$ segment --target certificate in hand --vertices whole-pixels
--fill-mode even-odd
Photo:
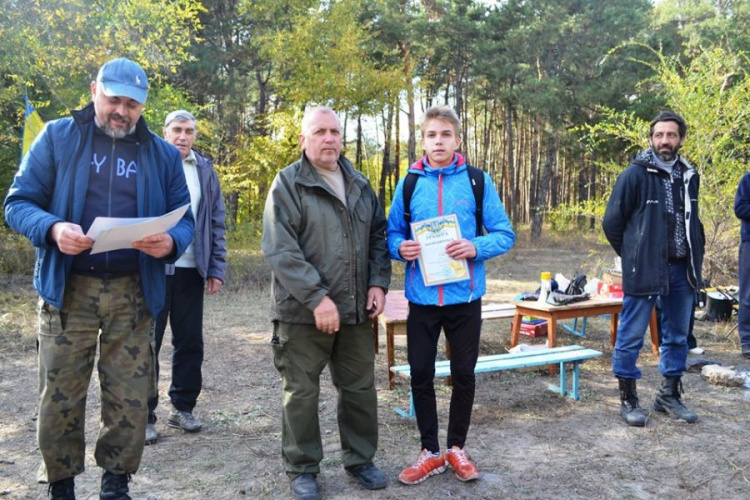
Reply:
[[[421,246],[419,259],[420,268],[425,285],[430,286],[466,280],[470,277],[466,259],[455,260],[448,256],[445,248],[448,243],[461,238],[460,228],[455,214],[439,217],[411,223],[411,227],[414,238]]]

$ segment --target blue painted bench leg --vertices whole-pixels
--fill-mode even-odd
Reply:
[[[587,321],[588,317],[583,317],[581,323],[581,328],[579,332],[578,327],[578,318],[574,318],[573,325],[571,326],[565,323],[561,323],[562,328],[567,332],[573,335],[578,337],[585,338],[586,336]]]
[[[410,403],[408,412],[399,407],[395,408],[395,412],[402,417],[408,419],[415,419],[415,411],[412,391],[410,387],[409,396],[409,403]]]
[[[565,363],[561,362],[559,367],[560,379],[559,386],[555,386],[554,384],[548,384],[549,389],[555,392],[559,392],[561,396],[569,397],[575,400],[580,400],[578,385],[579,385],[579,367],[580,361],[573,361],[573,370],[571,384],[571,390],[567,391],[567,374],[565,368]]]
[[[562,361],[559,365],[560,379],[560,393],[563,397],[567,396],[567,375],[565,365]]]

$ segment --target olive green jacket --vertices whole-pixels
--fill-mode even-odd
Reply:
[[[347,207],[341,202],[326,182],[320,177],[303,152],[300,160],[283,169],[276,175],[267,198],[263,218],[262,250],[272,269],[272,319],[290,323],[315,324],[313,311],[327,294],[336,304],[342,324],[360,324],[369,318],[366,309],[367,292],[370,287],[377,286],[387,291],[390,282],[391,264],[386,242],[386,222],[382,208],[367,178],[355,170],[347,159],[341,157],[338,162],[344,177],[347,201]]]

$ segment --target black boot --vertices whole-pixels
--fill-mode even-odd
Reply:
[[[681,399],[682,386],[680,377],[668,377],[664,376],[660,390],[656,397],[654,405],[654,410],[661,412],[672,414],[675,418],[683,420],[689,423],[693,423],[698,420],[698,416],[692,411],[682,404]]]
[[[298,476],[291,481],[291,488],[293,496],[295,500],[320,500],[322,497],[319,484],[318,483],[315,474],[307,473]]]
[[[67,478],[50,483],[48,490],[50,500],[75,500],[74,481],[74,477],[72,476]]]
[[[129,489],[128,486],[130,479],[130,474],[115,474],[105,470],[102,476],[101,483],[100,500],[133,500],[128,494]]]
[[[626,379],[618,378],[621,403],[621,415],[623,419],[628,425],[633,426],[641,427],[645,426],[647,417],[639,405],[636,387],[636,379]]]

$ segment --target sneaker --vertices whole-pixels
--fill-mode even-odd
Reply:
[[[471,481],[477,479],[479,476],[479,472],[477,468],[474,464],[468,457],[465,451],[457,446],[454,446],[450,449],[446,451],[445,458],[446,462],[454,471],[457,478],[462,481]]]
[[[171,427],[181,429],[187,432],[198,432],[202,429],[202,424],[200,420],[193,416],[191,412],[174,409],[169,413],[168,424]]]
[[[424,448],[419,456],[416,462],[410,467],[404,470],[399,476],[399,481],[405,484],[410,485],[417,484],[422,482],[432,475],[439,474],[445,471],[446,467],[444,456],[439,453],[433,453]]]
[[[358,483],[364,488],[368,490],[374,490],[386,488],[388,481],[386,475],[371,462],[369,462],[354,470],[347,470],[347,474],[357,479]]]
[[[320,500],[322,496],[320,491],[320,487],[317,481],[315,474],[308,473],[306,474],[302,474],[294,478],[291,482],[290,487],[295,500]]]
[[[699,347],[697,347],[689,349],[689,353],[697,355],[701,355],[705,353],[705,351],[704,349]]]
[[[155,424],[151,423],[147,423],[145,435],[145,445],[152,445],[156,443],[158,438],[158,433],[155,427]]]
[[[73,476],[50,483],[48,489],[48,493],[50,500],[75,500],[74,481],[74,477]]]
[[[101,488],[99,496],[100,500],[133,500],[128,494],[129,489],[128,486],[130,479],[130,474],[115,474],[105,470],[102,476],[101,483]]]

